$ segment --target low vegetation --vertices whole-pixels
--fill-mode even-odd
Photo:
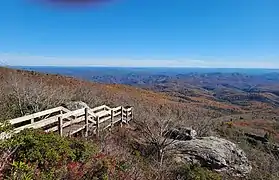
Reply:
[[[161,180],[168,179],[191,180],[215,180],[226,179],[237,180],[242,178],[228,176],[213,171],[206,167],[174,163],[165,150],[169,143],[164,138],[164,133],[167,128],[175,126],[189,126],[196,130],[199,136],[217,135],[237,143],[248,155],[253,167],[253,172],[246,178],[250,180],[263,180],[267,179],[274,180],[279,178],[277,170],[279,166],[278,156],[271,146],[276,143],[276,133],[272,136],[268,133],[267,138],[273,141],[269,145],[260,143],[252,144],[245,134],[248,130],[240,126],[240,122],[249,121],[244,114],[237,118],[200,104],[185,102],[179,102],[167,95],[134,88],[128,86],[95,84],[55,75],[45,75],[0,68],[0,119],[2,123],[1,132],[10,131],[11,127],[7,124],[3,125],[5,120],[40,111],[49,108],[58,106],[66,102],[78,100],[86,102],[91,107],[103,104],[111,106],[122,105],[130,105],[135,107],[135,118],[130,127],[115,129],[112,133],[102,132],[100,138],[92,137],[86,140],[76,137],[69,138],[61,137],[54,133],[48,133],[38,130],[24,130],[10,139],[2,140],[0,146],[0,179],[102,179],[129,180],[154,179]],[[275,133],[278,129],[278,124],[273,121],[267,128],[274,127]],[[214,104],[223,105],[219,102]]]
[[[128,166],[122,161],[112,156],[107,155],[100,152],[97,145],[92,142],[80,139],[60,137],[58,134],[48,133],[38,130],[24,130],[9,140],[3,141],[1,145],[1,152],[7,152],[8,149],[12,149],[10,156],[7,160],[5,166],[2,171],[2,178],[7,179],[71,179],[122,179]]]

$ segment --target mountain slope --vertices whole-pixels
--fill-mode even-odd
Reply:
[[[88,82],[70,77],[66,77],[58,75],[43,74],[41,73],[10,69],[6,68],[0,68],[1,103],[2,109],[8,109],[10,108],[6,102],[16,102],[16,104],[41,101],[48,105],[36,108],[39,110],[58,105],[66,101],[77,100],[81,100],[86,102],[92,107],[103,104],[106,104],[111,106],[124,105],[130,105],[134,107],[136,116],[149,116],[157,114],[164,114],[168,113],[175,114],[180,114],[186,120],[195,117],[203,117],[207,116],[214,117],[218,117],[223,114],[219,112],[202,106],[203,102],[195,102],[191,101],[183,102],[178,102],[172,97],[164,93],[160,93],[124,85],[112,85]],[[14,115],[3,115],[3,112],[8,112],[4,110],[2,112],[2,117],[6,117],[8,118],[16,116]],[[16,115],[21,115],[20,113],[16,113]]]

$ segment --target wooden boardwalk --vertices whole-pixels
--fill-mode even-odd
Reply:
[[[86,137],[91,133],[98,135],[100,131],[105,129],[112,128],[115,124],[119,124],[122,126],[123,123],[127,123],[133,119],[133,107],[124,107],[120,106],[115,108],[111,108],[105,105],[100,106],[92,109],[90,108],[84,108],[73,111],[71,111],[63,107],[58,107],[50,109],[36,113],[21,117],[15,119],[9,120],[10,124],[14,127],[14,133],[17,133],[26,128],[42,129],[46,132],[58,132],[62,136],[70,136],[80,132]]]

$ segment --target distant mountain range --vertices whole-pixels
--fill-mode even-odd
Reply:
[[[96,68],[92,67],[16,67],[18,68],[28,70],[54,74],[58,74],[75,77],[100,83],[113,84],[122,84],[129,85],[155,91],[163,92],[176,98],[180,101],[191,100],[194,98],[201,97],[211,101],[225,102],[246,108],[255,107],[251,104],[259,103],[268,106],[279,106],[279,70],[273,69],[216,69],[194,68],[124,68],[100,67]]]

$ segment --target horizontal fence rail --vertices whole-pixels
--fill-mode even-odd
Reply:
[[[86,138],[88,136],[89,132],[93,132],[94,134],[99,135],[99,132],[108,128],[112,129],[114,125],[118,123],[122,126],[123,123],[127,123],[133,119],[133,107],[126,107],[118,106],[120,107],[111,108],[105,105],[104,105],[93,108],[84,108],[72,111],[71,111],[66,108],[62,107],[58,107],[39,112],[21,117],[10,120],[9,119],[9,123],[14,127],[13,133],[18,133],[23,130],[29,128],[42,129],[46,132],[58,132],[62,136],[70,136],[79,132],[83,133]],[[0,139],[7,137],[4,133],[0,134]]]

